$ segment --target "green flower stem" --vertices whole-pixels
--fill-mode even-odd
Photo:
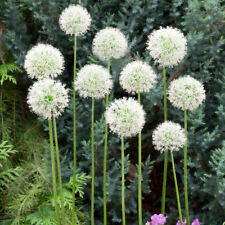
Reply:
[[[56,121],[54,116],[53,115],[53,119],[54,135],[55,139],[56,155],[57,162],[58,174],[59,183],[60,193],[61,202],[62,216],[62,224],[66,224],[65,219],[65,210],[64,206],[63,189],[62,183],[61,170],[60,159],[58,143],[57,130]]]
[[[105,136],[104,153],[104,160],[103,177],[103,190],[104,206],[104,225],[107,225],[107,207],[106,190],[106,174],[107,158],[107,147],[108,131],[108,125],[105,120]],[[107,93],[106,95],[106,108],[107,110],[109,99],[109,97]],[[110,59],[108,59],[108,70],[110,73]]]
[[[122,224],[124,225],[126,224],[125,217],[125,196],[124,192],[125,188],[125,181],[124,172],[125,174],[124,169],[124,139],[125,138],[121,137],[121,159],[122,163],[121,167],[122,165],[121,171],[122,175],[121,173],[122,177],[122,200],[121,198],[122,204],[122,222],[123,220]]]
[[[94,99],[92,96],[92,114],[91,131],[91,142],[92,158],[92,185],[91,202],[91,225],[94,225],[94,188],[95,180],[94,182],[95,174],[95,168],[94,161],[95,163],[94,154]]]
[[[49,133],[50,143],[51,157],[52,171],[52,175],[53,191],[54,197],[55,209],[57,224],[58,225],[60,225],[60,218],[58,205],[57,201],[57,197],[56,182],[55,164],[54,148],[53,144],[53,140],[52,125],[52,121],[53,120],[49,119]]]
[[[139,216],[139,225],[142,225],[142,182],[141,184],[142,180],[142,153],[141,136],[141,132],[137,135],[139,136],[138,147],[138,175],[139,173],[138,180],[138,200]],[[139,90],[138,93],[138,103],[141,103],[140,94]]]
[[[177,182],[175,167],[173,155],[173,153],[174,152],[170,151],[172,164],[174,179],[175,186],[177,199],[178,210],[179,212],[180,224],[182,225],[182,220],[183,222],[182,218],[182,215],[180,203],[179,192]]]
[[[75,197],[76,179],[76,163],[77,159],[76,152],[76,93],[75,88],[76,70],[76,57],[77,41],[76,34],[74,37],[74,73],[73,90],[73,111],[74,129],[74,163],[73,180],[72,198],[72,225],[75,225]]]
[[[162,198],[162,202],[161,211],[164,216],[165,213],[165,206],[166,192],[167,176],[168,155],[168,151],[165,151],[164,154],[164,170],[163,181]],[[164,121],[168,120],[167,119],[167,102],[166,85],[166,70],[164,66],[163,68],[163,75],[164,91]]]
[[[3,105],[4,107],[3,100],[3,85],[1,85],[1,123],[2,127],[1,125],[2,131],[2,140],[4,140],[4,125],[3,110]]]
[[[185,134],[186,140],[184,150],[184,181],[185,197],[185,209],[186,215],[187,225],[190,225],[189,213],[188,202],[188,195],[187,178],[187,112],[188,111],[184,110],[184,120]]]

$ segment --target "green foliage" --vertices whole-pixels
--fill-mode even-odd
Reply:
[[[0,194],[2,193],[3,189],[8,188],[10,183],[14,181],[19,175],[21,171],[21,167],[9,168],[9,158],[11,154],[15,154],[16,152],[16,150],[14,150],[12,145],[10,145],[5,141],[3,141],[0,145]]]
[[[17,153],[16,152],[16,150],[14,150],[12,145],[7,144],[6,140],[5,142],[4,140],[0,145],[0,161],[1,159],[0,164],[0,168],[3,167],[2,162],[7,159],[10,155],[11,154]]]
[[[9,185],[10,191],[9,189],[7,198],[9,199],[7,207],[7,213],[16,217],[11,220],[12,224],[16,224],[20,223],[25,224],[55,224],[56,218],[54,207],[54,202],[52,194],[52,187],[48,176],[46,176],[46,171],[47,169],[46,164],[39,164],[44,158],[37,159],[39,158],[36,155],[36,163],[26,163],[23,167],[27,168],[20,173],[21,177],[16,180]],[[72,199],[72,190],[69,190],[70,184],[65,184],[63,191],[65,200],[64,204],[66,208],[66,219],[69,225],[71,221]],[[78,192],[82,195],[83,186],[88,178],[85,174],[79,174],[78,177],[79,188],[77,188]],[[82,213],[78,207],[76,209],[76,216],[80,223],[81,224],[85,224],[86,216]],[[58,203],[61,204],[60,200],[59,189],[58,192]]]
[[[222,145],[222,148],[218,149],[217,149],[212,152],[211,159],[209,162],[210,168],[212,172],[212,173],[205,174],[204,178],[203,176],[204,188],[207,194],[209,189],[213,190],[209,193],[214,193],[214,195],[212,199],[206,207],[211,211],[215,211],[219,210],[214,208],[215,202],[222,214],[221,208],[225,208],[225,195],[224,197],[225,189],[225,140]]]
[[[224,157],[222,143],[225,138],[224,120],[225,116],[225,84],[224,51],[225,47],[224,8],[222,0],[210,0],[200,1],[196,0],[186,1],[129,0],[125,1],[115,0],[108,1],[104,0],[95,1],[91,0],[83,0],[82,5],[87,7],[93,19],[91,29],[88,33],[78,39],[78,69],[85,64],[91,62],[103,64],[91,54],[91,43],[96,32],[107,26],[114,26],[120,28],[129,39],[129,53],[124,59],[111,61],[114,86],[114,93],[110,96],[112,100],[126,95],[119,85],[118,78],[122,67],[128,62],[136,58],[150,62],[158,75],[162,73],[162,68],[157,65],[153,65],[153,61],[146,49],[147,35],[154,29],[164,26],[174,26],[183,30],[188,40],[188,53],[184,61],[179,65],[171,69],[167,69],[168,85],[173,78],[188,74],[203,82],[207,93],[206,103],[196,111],[188,113],[188,173],[191,219],[198,217],[203,224],[221,224],[224,220],[224,192],[217,192],[223,189],[224,181],[217,171],[222,171],[223,166],[214,165],[219,155],[222,163]],[[66,60],[66,68],[60,79],[70,87],[72,82],[73,54],[73,38],[66,36],[60,29],[58,25],[58,19],[60,12],[70,4],[78,3],[74,0],[68,1],[53,1],[4,0],[0,7],[2,21],[8,32],[3,32],[4,47],[11,53],[18,65],[23,66],[24,57],[28,49],[38,42],[50,43],[61,50]],[[151,93],[142,94],[141,100],[147,113],[146,122],[142,137],[143,141],[143,171],[144,193],[143,206],[145,216],[160,212],[160,204],[163,167],[163,156],[153,149],[151,139],[152,131],[163,119],[163,104],[162,77],[159,75],[159,81]],[[109,224],[121,224],[120,183],[120,144],[118,138],[110,134],[109,139],[107,187]],[[77,96],[77,136],[77,146],[78,167],[87,174],[90,174],[91,152],[89,137],[90,131],[90,100],[82,99]],[[136,188],[137,140],[133,138],[125,141],[130,144],[126,146],[126,193],[127,223],[132,225],[137,223],[137,197]],[[96,189],[96,221],[97,225],[102,225],[102,180],[104,132],[104,120],[101,115],[104,111],[104,104],[100,101],[96,101],[95,143]],[[73,169],[73,142],[72,101],[69,107],[62,117],[57,120],[59,134],[62,164],[62,173],[65,183],[70,179]],[[173,220],[168,222],[174,225],[177,217],[176,201],[170,164],[169,163],[168,176],[167,199],[167,209],[168,217]],[[183,151],[174,154],[177,169],[182,208],[184,208],[183,189],[182,179],[183,175]],[[21,157],[31,161],[27,153],[31,148],[35,149],[35,142],[29,141],[24,149],[23,139],[28,140],[30,135],[19,139]],[[169,119],[183,124],[183,112],[174,108],[168,103],[169,108],[168,115]],[[90,209],[90,181],[84,190],[84,208],[88,213]],[[147,194],[149,187],[151,166],[154,166],[151,175],[151,194]],[[25,84],[29,81],[25,74],[18,79]],[[157,163],[150,166],[148,156]],[[50,159],[47,148],[45,158],[50,162]],[[18,132],[22,133],[23,129],[18,126]],[[45,131],[49,130],[45,125]]]
[[[9,64],[4,64],[0,65],[0,75],[1,79],[0,80],[0,84],[3,85],[4,81],[8,81],[7,80],[15,84],[16,84],[16,80],[13,75],[9,75],[8,73],[18,72],[22,72],[22,70],[14,63],[7,63]]]
[[[76,181],[75,194],[78,194],[82,199],[84,196],[84,184],[85,186],[87,182],[91,177],[86,175],[85,173],[80,173],[82,174],[77,173],[76,176]],[[72,178],[71,176],[69,181],[65,186],[65,187],[72,190],[73,184],[73,176]]]
[[[56,224],[55,213],[53,208],[47,205],[43,206],[38,209],[33,213],[32,213],[27,216],[27,220],[29,221],[31,225],[52,225]]]

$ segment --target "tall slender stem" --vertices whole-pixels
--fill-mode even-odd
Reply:
[[[91,119],[92,117],[91,128],[91,142],[92,158],[92,185],[91,202],[91,225],[94,225],[94,188],[95,180],[94,182],[95,174],[95,168],[94,161],[95,163],[94,154],[94,99],[92,96],[92,115]]]
[[[107,206],[106,189],[106,174],[107,158],[107,147],[108,131],[108,125],[105,120],[105,136],[104,153],[104,160],[103,177],[103,190],[104,206],[104,210],[103,208],[104,214],[104,225],[107,225]],[[106,94],[106,110],[108,106],[109,98],[108,94]],[[110,72],[110,59],[108,59],[108,72]]]
[[[139,225],[142,225],[142,149],[141,136],[141,132],[137,135],[139,136],[138,145],[138,175],[139,173],[138,180],[138,200],[139,216]],[[139,90],[138,92],[138,101],[139,105],[141,103],[140,92]]]
[[[168,159],[168,153],[167,149],[164,153],[164,170],[163,181],[162,198],[162,204],[161,211],[164,216],[165,213],[165,206],[166,192],[167,176]],[[163,68],[163,75],[164,91],[164,121],[168,120],[167,119],[167,102],[166,85],[166,70],[164,66]]]
[[[54,115],[53,117],[53,121],[54,133],[55,139],[56,155],[57,162],[58,176],[60,192],[61,203],[62,215],[62,224],[66,224],[65,219],[65,210],[64,206],[63,189],[62,183],[61,170],[60,159],[58,143],[57,130],[56,121]]]
[[[180,203],[179,192],[178,188],[176,175],[175,168],[174,160],[173,156],[173,152],[171,151],[170,150],[172,164],[174,179],[175,186],[177,199],[178,210],[179,212],[180,224],[182,225],[183,221],[182,223],[182,215]]]
[[[164,90],[164,119],[166,122],[167,118],[167,92],[166,87],[167,89],[166,82],[166,70],[164,66],[163,68],[163,76]]]
[[[75,88],[76,70],[76,59],[77,43],[77,39],[75,34],[74,39],[74,72],[73,89],[73,113],[74,129],[73,134],[74,132],[74,163],[73,180],[73,186],[72,195],[73,193],[72,200],[72,225],[75,225],[75,197],[76,179],[76,163],[77,159],[76,152],[76,93]]]
[[[185,197],[185,209],[186,215],[187,225],[190,225],[189,213],[188,202],[188,194],[187,177],[187,112],[188,111],[184,110],[184,120],[185,134],[186,140],[184,150],[184,181]]]
[[[52,121],[53,120],[49,119],[49,133],[50,143],[51,157],[52,171],[52,175],[53,191],[54,197],[55,209],[57,224],[58,225],[60,225],[60,218],[58,205],[57,201],[57,197],[56,182],[55,164],[54,148],[53,144],[53,140],[52,125]]]
[[[122,163],[121,168],[122,166],[121,170],[122,180],[122,196],[121,194],[122,198],[121,200],[122,202],[122,224],[124,225],[126,224],[125,217],[125,193],[124,195],[125,187],[125,179],[124,172],[125,174],[124,169],[124,139],[125,138],[121,137],[121,159]]]
[[[1,85],[1,123],[2,127],[1,125],[2,129],[2,140],[4,140],[4,125],[3,110],[4,105],[3,102],[3,85]]]

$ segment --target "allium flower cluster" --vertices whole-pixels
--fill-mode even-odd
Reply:
[[[168,97],[170,101],[174,106],[179,108],[183,110],[193,110],[197,108],[198,106],[202,104],[206,97],[204,88],[202,84],[197,80],[189,76],[179,78],[175,80],[170,84],[168,92],[169,93],[169,97]]]
[[[166,222],[167,217],[162,214],[153,214],[155,215],[151,216],[151,221],[146,223],[145,225],[164,225]]]
[[[30,78],[42,79],[47,78],[52,78],[56,77],[62,73],[64,68],[64,59],[60,51],[52,46],[47,44],[38,44],[29,50],[25,58],[24,67],[28,74]]]
[[[74,35],[79,36],[83,34],[89,29],[91,22],[91,17],[87,10],[81,6],[79,5],[71,5],[62,12],[59,19],[60,28],[67,34],[70,35]]]
[[[121,73],[120,79],[120,83],[123,88],[124,89],[129,93],[137,93],[138,91],[143,92],[149,92],[150,90],[156,82],[157,77],[155,73],[151,67],[147,63],[140,61],[136,61],[128,64],[124,67]]]
[[[99,31],[94,38],[93,43],[93,53],[97,56],[98,56],[100,60],[106,60],[112,58],[118,59],[124,56],[126,53],[128,45],[127,41],[123,33],[118,29],[110,27],[108,27],[104,29]]]
[[[33,112],[42,117],[45,119],[50,119],[52,116],[57,117],[62,114],[69,101],[68,91],[60,82],[49,79],[45,79],[35,82],[29,89],[28,98],[28,102],[29,106]]]
[[[160,29],[154,31],[149,35],[148,39],[147,48],[150,52],[150,54],[154,60],[163,66],[173,67],[173,66],[178,64],[184,57],[186,55],[187,47],[187,43],[186,39],[181,31],[175,28],[170,27],[164,28],[160,27]]]
[[[156,150],[163,151],[169,150],[173,151],[177,151],[184,146],[186,140],[185,135],[184,129],[178,124],[170,121],[165,121],[156,128],[153,132],[153,146],[154,144]]]
[[[142,106],[136,100],[132,98],[123,98],[121,99],[115,100],[109,107],[106,111],[105,114],[106,121],[109,125],[110,129],[121,137],[129,137],[134,136],[139,133],[142,129],[144,125],[145,121],[145,113]]]
[[[92,64],[84,66],[84,67],[78,72],[76,81],[75,82],[75,87],[76,89],[82,97],[87,97],[102,98],[106,95],[105,94],[109,93],[112,88],[113,84],[111,78],[111,76],[107,69],[99,65]]]

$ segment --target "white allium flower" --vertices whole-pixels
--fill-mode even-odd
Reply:
[[[183,59],[186,54],[187,50],[187,41],[182,32],[176,28],[169,27],[165,28],[160,27],[160,29],[158,30],[153,31],[148,37],[147,49],[150,51],[150,54],[154,60],[163,66],[173,67],[173,66],[178,64]]]
[[[93,64],[92,64],[84,66],[78,73],[77,76],[75,83],[75,87],[78,91],[80,95],[80,96],[85,97],[104,98],[106,93],[107,94],[108,94],[112,88],[113,84],[112,79],[111,81],[111,76],[107,69],[102,66]]]
[[[59,19],[60,28],[67,34],[70,35],[74,35],[79,36],[83,34],[89,29],[91,22],[91,17],[87,10],[81,6],[79,5],[71,5],[62,12]]]
[[[123,88],[124,89],[129,93],[138,93],[138,91],[143,92],[149,92],[153,87],[153,86],[156,82],[157,75],[155,73],[151,67],[151,66],[144,62],[140,61],[135,61],[126,65],[123,69],[121,73],[120,79],[120,83]]]
[[[64,59],[60,51],[56,48],[50,45],[46,44],[38,44],[32,48],[28,51],[25,57],[24,67],[28,74],[30,78],[42,79],[47,78],[52,78],[56,77],[62,73],[64,68]]]
[[[173,105],[183,110],[193,110],[197,108],[198,106],[202,104],[206,97],[204,88],[202,84],[197,80],[189,76],[185,76],[172,81],[169,87],[168,94],[169,94],[168,98]]]
[[[59,81],[55,81],[50,79],[44,79],[36,82],[29,88],[28,98],[28,102],[29,106],[33,112],[42,117],[45,119],[50,119],[52,116],[57,117],[62,114],[69,101],[68,90]]]
[[[123,97],[125,98],[115,100],[108,108],[105,113],[106,122],[109,124],[110,129],[121,137],[129,137],[134,136],[140,132],[141,132],[145,122],[145,113],[141,104],[138,103],[135,99],[131,98],[127,98]]]
[[[185,136],[185,132],[183,128],[180,125],[180,124],[169,121],[165,121],[156,128],[153,132],[153,146],[154,144],[156,150],[163,151],[169,150],[173,151],[177,151],[184,146],[186,140]]]
[[[118,29],[116,28],[108,27],[104,29],[103,29],[98,32],[94,38],[93,43],[93,53],[98,56],[100,60],[106,60],[112,58],[118,59],[124,56],[126,53],[128,46],[128,44],[126,39],[123,33]]]

